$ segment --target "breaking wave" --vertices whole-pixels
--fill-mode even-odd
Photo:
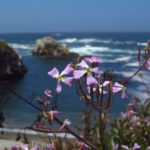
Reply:
[[[33,45],[31,44],[23,44],[13,43],[9,43],[9,45],[13,47],[15,49],[24,49],[29,50],[33,49]]]

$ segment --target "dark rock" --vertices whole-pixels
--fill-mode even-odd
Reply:
[[[16,51],[12,48],[4,41],[0,40],[0,81],[5,80],[12,80],[21,78],[27,71],[27,69],[23,63],[20,56],[18,55]]]
[[[39,39],[37,40],[34,48],[32,51],[33,54],[41,56],[53,58],[66,59],[74,59],[78,57],[78,54],[74,53],[70,53],[68,50],[68,48],[65,44],[61,44],[56,41],[56,40],[51,37],[45,37],[41,39]]]

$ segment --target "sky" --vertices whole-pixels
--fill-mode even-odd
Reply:
[[[36,32],[150,32],[150,0],[0,0],[0,33],[13,33]]]

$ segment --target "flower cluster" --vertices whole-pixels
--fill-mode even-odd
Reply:
[[[64,70],[60,73],[56,67],[52,69],[52,70],[48,72],[48,75],[52,77],[52,78],[56,78],[57,80],[56,92],[59,94],[62,90],[62,86],[61,86],[60,82],[62,82],[71,87],[73,80],[78,81],[76,80],[81,80],[82,78],[86,79],[86,84],[88,92],[90,93],[90,91],[95,92],[97,92],[97,87],[100,94],[102,94],[103,92],[104,95],[108,93],[108,92],[104,90],[104,87],[106,87],[111,84],[111,82],[103,79],[102,73],[101,72],[98,67],[99,63],[101,63],[102,62],[100,58],[93,56],[91,57],[87,57],[82,60],[78,63],[74,65],[68,64]],[[122,99],[127,99],[126,88],[122,85],[117,82],[115,82],[113,87],[112,88],[112,92],[115,93],[122,91]],[[72,74],[72,77],[67,77],[68,74]]]

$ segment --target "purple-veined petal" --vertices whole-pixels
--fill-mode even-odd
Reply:
[[[59,94],[61,92],[62,88],[60,84],[60,82],[57,82],[56,92]]]
[[[51,90],[46,89],[45,91],[45,95],[49,98],[52,97],[51,92]]]
[[[98,82],[90,73],[87,77],[87,85],[94,85],[98,84]]]
[[[57,78],[59,76],[59,72],[57,68],[56,67],[54,68],[50,71],[49,70],[48,75],[54,78]]]
[[[79,79],[87,72],[84,70],[74,70],[73,74],[74,78],[75,79]]]
[[[98,75],[100,75],[101,74],[98,67],[93,68],[91,69],[92,71],[93,72]]]
[[[122,99],[127,99],[128,97],[126,91],[123,91],[122,94]]]
[[[140,150],[141,146],[136,143],[135,143],[133,147],[133,150]]]
[[[69,86],[71,87],[73,79],[75,78],[71,77],[63,77],[62,82],[63,82]]]
[[[61,72],[61,75],[66,75],[70,73],[74,70],[71,66],[72,65],[68,64],[65,69]]]
[[[88,64],[83,60],[81,62],[76,65],[83,68],[89,68]]]
[[[129,150],[129,147],[126,145],[122,145],[121,147],[125,150]]]

